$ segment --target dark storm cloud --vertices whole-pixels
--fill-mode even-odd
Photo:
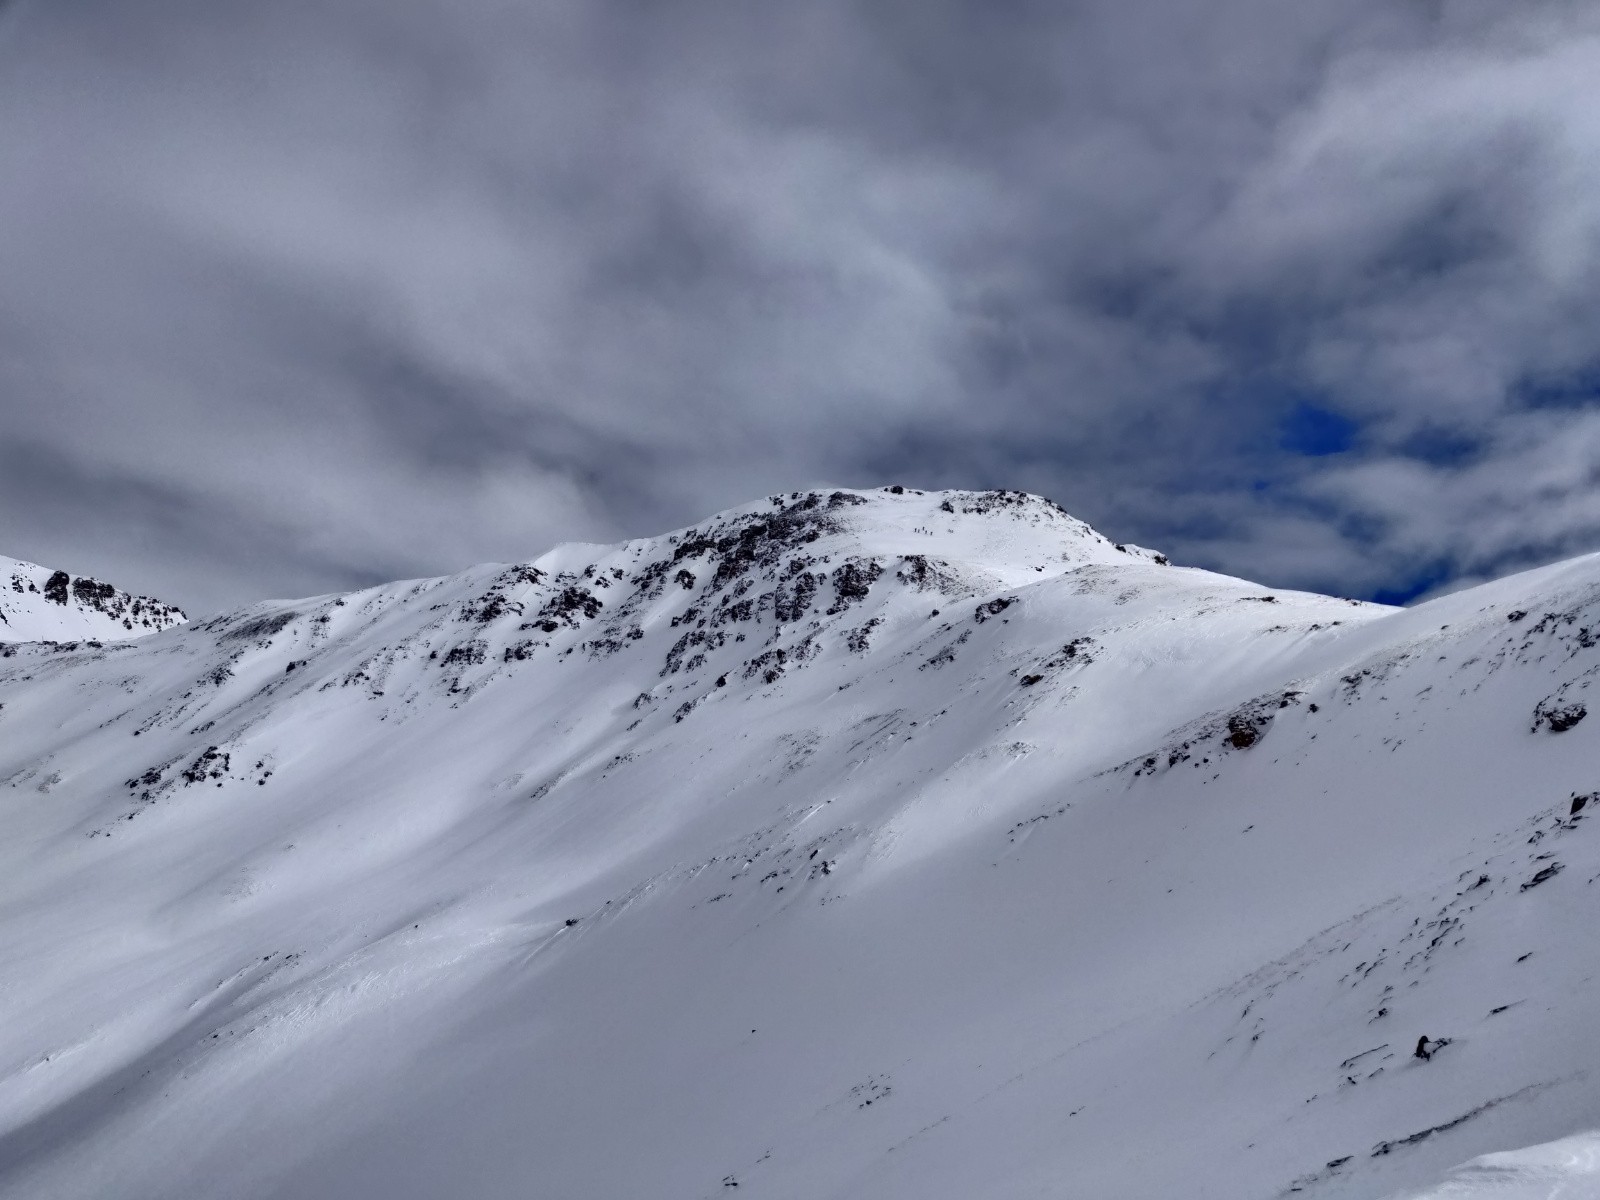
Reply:
[[[1600,70],[1600,29],[1588,6],[1353,0],[801,4],[339,0],[266,6],[67,0],[0,11],[0,551],[89,571],[199,606],[533,555],[555,540],[647,534],[764,493],[820,482],[1022,487],[1047,493],[1114,535],[1269,581],[1372,593],[1476,577],[1593,546],[1599,538],[1600,120],[1589,97]]]

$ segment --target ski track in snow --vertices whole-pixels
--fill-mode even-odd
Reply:
[[[10,560],[0,637],[0,1197],[817,1197],[1328,1198],[1595,1196],[1592,1138],[1535,1146],[1600,1124],[1593,913],[1600,880],[1600,760],[1586,706],[1600,666],[1600,556],[1573,560],[1404,610],[1257,587],[1115,544],[1036,496],[885,489],[776,496],[658,539],[557,549],[534,562],[248,609],[197,623],[140,597],[136,630],[131,596]]]

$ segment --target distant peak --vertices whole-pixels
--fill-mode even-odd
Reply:
[[[1167,564],[1166,556],[1134,545],[1111,541],[1048,498],[1021,491],[924,490],[894,485],[869,490],[831,489],[789,492],[719,513],[705,521],[667,536],[681,558],[689,548],[727,550],[730,535],[747,544],[812,543],[827,539],[830,553],[936,556],[1000,571],[1054,572],[1094,562]]]
[[[25,561],[0,557],[0,641],[34,641],[123,640],[159,631],[188,620],[181,608],[149,597],[137,596],[90,576],[79,576]]]

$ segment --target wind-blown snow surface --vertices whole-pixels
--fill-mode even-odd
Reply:
[[[977,1197],[1164,1198],[1375,1197],[1424,1184],[1463,1159],[1600,1125],[1596,904],[1600,755],[1584,703],[1600,665],[1600,557],[1581,558],[1405,610],[1268,590],[1109,543],[1047,502],[1021,495],[895,491],[781,496],[663,539],[558,549],[534,563],[253,609],[100,650],[22,645],[0,664],[0,996],[0,1195],[23,1197]],[[1411,1054],[1421,1036],[1449,1041],[1424,1062]]]
[[[1525,1149],[1483,1155],[1451,1172],[1443,1184],[1420,1192],[1408,1192],[1403,1200],[1589,1200],[1600,1195],[1600,1135],[1588,1133]]]
[[[79,576],[0,556],[0,643],[24,641],[123,640],[162,630],[187,620],[181,609],[147,597],[132,595],[91,577]]]

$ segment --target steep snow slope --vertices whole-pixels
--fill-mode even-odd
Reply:
[[[254,609],[104,649],[20,646],[0,666],[0,946],[0,1193],[7,1196],[758,1197],[1375,1197],[1423,1183],[1474,1154],[1547,1140],[1600,1123],[1593,906],[1600,760],[1584,704],[1600,663],[1600,558],[1578,559],[1404,611],[1265,589],[1113,545],[1047,502],[1017,494],[881,492],[781,496],[661,539],[556,550],[534,563]],[[1426,1062],[1411,1055],[1421,1036],[1449,1041]]]
[[[146,597],[130,595],[100,581],[0,556],[0,642],[35,641],[122,640],[160,631],[187,619],[180,609]]]

